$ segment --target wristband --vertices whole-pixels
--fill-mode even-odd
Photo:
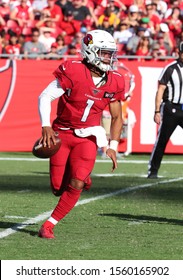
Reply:
[[[118,141],[114,140],[111,140],[110,143],[109,148],[115,150],[113,151],[117,151],[118,145]]]
[[[155,114],[160,113],[160,111],[155,111]]]

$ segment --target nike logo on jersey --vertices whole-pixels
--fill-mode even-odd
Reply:
[[[63,64],[62,68],[65,72],[66,68]]]

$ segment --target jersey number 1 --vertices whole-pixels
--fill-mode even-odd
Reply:
[[[89,114],[91,108],[94,103],[94,101],[89,99],[87,101],[87,105],[84,111],[83,115],[81,119],[82,122],[85,122]]]

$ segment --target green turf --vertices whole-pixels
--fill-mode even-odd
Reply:
[[[83,192],[80,201],[118,191],[118,194],[77,206],[56,226],[54,231],[56,238],[52,240],[45,240],[37,237],[37,233],[43,221],[35,222],[24,227],[5,237],[0,239],[0,258],[6,260],[14,259],[19,260],[42,260],[74,260],[142,260],[146,259],[155,260],[183,260],[183,246],[182,242],[183,230],[183,179],[175,180],[182,177],[182,156],[164,156],[162,165],[159,174],[161,179],[155,180],[148,180],[145,176],[147,172],[147,163],[150,155],[132,155],[120,160],[118,167],[114,174],[119,176],[106,177],[105,174],[110,174],[111,163],[103,161],[96,164],[92,174],[93,186],[89,192]],[[48,160],[32,161],[24,159],[35,159],[30,153],[0,153],[0,234],[9,228],[24,224],[28,219],[37,217],[43,213],[52,210],[59,199],[52,195],[49,187]],[[15,160],[2,160],[1,158],[11,158]],[[129,162],[137,159],[140,163]],[[22,159],[17,162],[16,158]]]

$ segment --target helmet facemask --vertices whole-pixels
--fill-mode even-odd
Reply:
[[[98,50],[96,54],[96,59],[95,57],[96,64],[100,70],[105,71],[103,72],[109,71],[113,69],[113,63],[117,61],[116,50],[106,49],[101,48],[101,49]]]

